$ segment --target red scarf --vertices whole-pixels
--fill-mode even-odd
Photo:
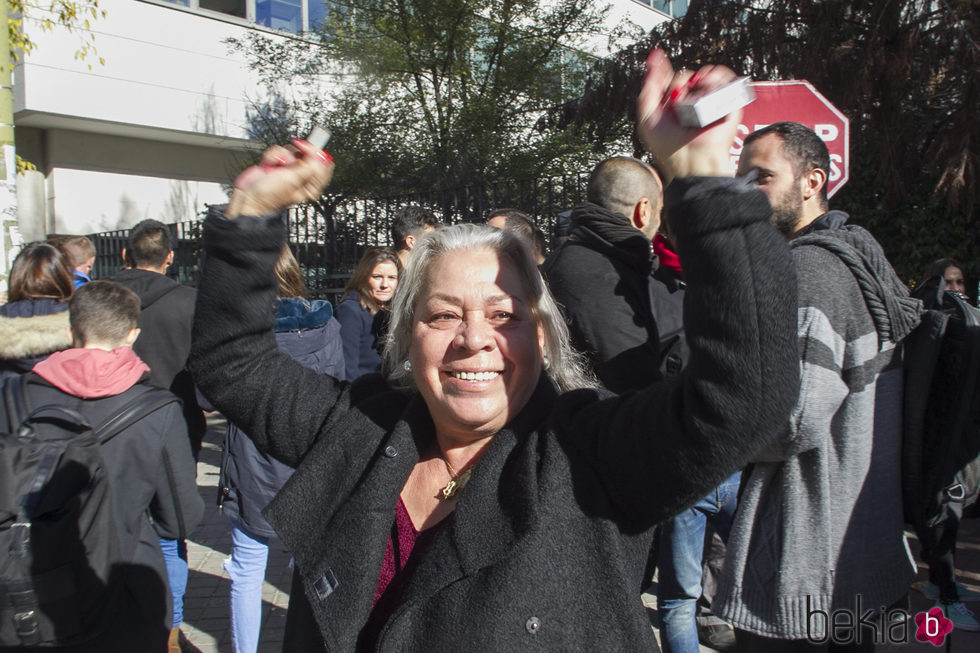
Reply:
[[[657,233],[654,238],[653,243],[653,252],[657,255],[660,264],[672,270],[678,277],[683,278],[683,273],[679,256],[674,252],[669,243],[661,234]]]

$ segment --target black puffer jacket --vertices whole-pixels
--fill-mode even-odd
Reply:
[[[69,331],[68,303],[50,299],[33,299],[13,302],[0,306],[0,379],[21,374],[30,371],[36,363],[44,359],[53,352],[62,350],[71,346]]]
[[[666,196],[687,219],[674,227],[687,278],[689,365],[676,379],[621,396],[593,389],[559,395],[544,375],[526,405],[490,442],[451,515],[436,526],[405,583],[399,606],[380,629],[376,651],[620,651],[654,650],[656,643],[637,591],[655,523],[694,503],[749,460],[750,456],[784,429],[798,386],[795,279],[787,244],[769,223],[770,206],[762,193],[735,179],[675,180]],[[204,224],[208,257],[199,291],[191,367],[203,393],[253,438],[258,448],[298,468],[264,513],[296,560],[284,651],[355,651],[368,619],[399,495],[422,450],[432,446],[434,424],[420,395],[393,390],[379,375],[366,375],[350,385],[305,369],[276,348],[269,309],[276,287],[273,269],[287,230],[279,217],[225,219],[214,211]]]
[[[293,473],[293,469],[259,451],[245,433],[235,425],[230,423],[223,450],[218,502],[225,515],[240,522],[248,533],[265,537],[272,537],[275,533],[260,513]],[[344,376],[345,366],[339,323],[334,318],[331,303],[321,300],[312,302],[296,298],[276,299],[275,314],[275,334],[278,348],[304,366],[317,372],[340,378]]]
[[[588,356],[598,377],[607,388],[619,393],[639,388],[665,376],[675,376],[683,368],[688,355],[682,320],[684,285],[670,270],[660,267],[649,240],[622,215],[589,202],[573,209],[571,238],[542,265],[542,270],[569,326],[574,346]]]

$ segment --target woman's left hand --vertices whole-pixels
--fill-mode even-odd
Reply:
[[[292,205],[317,199],[331,179],[334,171],[334,163],[330,155],[303,140],[293,139],[293,149],[277,146],[273,146],[264,152],[259,165],[253,166],[242,172],[235,181],[234,190],[225,211],[225,218],[234,218],[240,215],[258,216],[280,211]]]
[[[732,112],[722,119],[703,128],[687,127],[680,124],[672,107],[691,95],[706,94],[736,79],[735,73],[725,66],[704,66],[696,73],[685,71],[676,73],[664,52],[656,47],[648,57],[646,63],[647,71],[637,105],[637,130],[640,140],[657,161],[667,184],[675,177],[702,176],[732,176],[733,171],[729,151],[735,139],[737,127],[742,117],[741,109]]]

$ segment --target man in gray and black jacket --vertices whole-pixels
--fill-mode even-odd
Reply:
[[[735,625],[738,650],[758,652],[800,650],[813,643],[842,645],[845,650],[870,650],[887,635],[878,615],[905,595],[915,571],[904,544],[901,481],[902,366],[899,343],[919,321],[919,306],[896,276],[875,239],[862,228],[846,224],[847,214],[827,210],[826,184],[830,162],[826,146],[812,130],[795,123],[775,123],[746,137],[738,173],[755,175],[755,183],[769,197],[775,226],[789,239],[797,267],[799,348],[801,368],[801,392],[784,437],[758,453],[745,479],[718,594],[718,613]],[[847,610],[856,625],[866,610],[875,613],[875,626],[829,629],[834,610]]]

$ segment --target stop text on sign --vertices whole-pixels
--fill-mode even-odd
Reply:
[[[849,119],[804,79],[768,82],[753,82],[752,87],[757,99],[743,109],[743,117],[730,153],[733,169],[737,167],[745,137],[757,130],[776,122],[789,121],[800,123],[812,129],[826,143],[830,156],[830,166],[827,185],[828,196],[832,196],[849,178]]]

